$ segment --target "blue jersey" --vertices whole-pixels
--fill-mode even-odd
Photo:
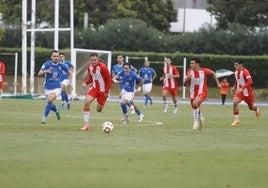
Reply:
[[[150,67],[143,67],[139,70],[139,74],[142,79],[143,77],[144,83],[145,84],[152,83],[152,78],[155,74],[156,76],[156,73],[154,69]]]
[[[133,92],[135,91],[136,81],[138,81],[142,80],[139,75],[134,72],[135,71],[130,71],[129,74],[127,74],[123,71],[122,71],[117,74],[122,80],[121,83],[122,81],[123,88],[121,88],[128,92]]]
[[[46,73],[45,79],[45,83],[44,88],[50,90],[56,89],[57,88],[61,88],[61,81],[62,71],[69,73],[69,68],[63,64],[61,63],[55,63],[57,64],[52,63],[52,60],[48,60],[43,65],[42,64],[41,71],[46,71],[44,70],[50,69],[51,71],[51,73]]]
[[[119,72],[123,72],[124,68],[123,70],[123,63],[122,65],[116,64],[115,64],[112,69],[112,74],[114,75],[118,75]],[[119,76],[119,84],[120,90],[122,90],[124,86],[122,81],[122,77]],[[135,69],[132,65],[131,67],[131,71],[133,71],[134,73]]]
[[[65,62],[59,62],[62,64],[68,67],[68,68],[70,71],[72,67],[73,69],[73,67],[72,63],[68,60],[63,61]],[[64,69],[62,72],[61,81],[66,80],[64,79],[69,79],[69,74],[68,76],[69,70],[67,73]]]

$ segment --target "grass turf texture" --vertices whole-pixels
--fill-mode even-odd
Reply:
[[[10,188],[15,187],[39,188],[46,187],[113,187],[117,188],[124,187],[152,187],[156,188],[160,187],[207,188],[223,187],[248,188],[254,187],[259,188],[266,188],[268,184],[267,176],[268,172],[268,116],[268,107],[261,107],[262,116],[257,120],[253,111],[249,111],[246,106],[240,106],[240,126],[235,128],[229,126],[233,119],[232,114],[232,106],[212,105],[203,105],[202,109],[206,122],[202,131],[192,131],[192,111],[189,104],[180,105],[179,114],[172,114],[172,107],[168,113],[163,113],[163,105],[156,103],[143,110],[145,116],[144,121],[139,125],[137,115],[132,115],[128,125],[121,125],[121,110],[118,102],[108,102],[102,113],[96,113],[94,104],[91,110],[91,130],[86,132],[79,131],[83,124],[82,111],[83,101],[72,101],[71,111],[65,109],[61,110],[61,121],[57,120],[54,111],[49,114],[47,126],[41,126],[40,121],[46,100],[2,99],[0,106],[1,119],[0,124],[0,136],[1,140],[0,149],[0,187]],[[111,121],[115,127],[112,133],[106,134],[102,132],[101,125],[105,121]],[[55,102],[60,106],[60,101]]]

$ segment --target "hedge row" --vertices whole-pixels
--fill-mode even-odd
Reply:
[[[200,58],[203,61],[201,66],[210,68],[215,71],[219,69],[225,69],[234,70],[233,64],[236,59],[242,59],[246,62],[245,65],[251,72],[254,82],[254,88],[268,88],[268,56],[236,56],[224,55],[202,54],[194,54],[172,53],[164,53],[142,52],[132,52],[116,51],[112,53],[112,58],[113,66],[116,62],[116,55],[121,54],[124,56],[129,56],[129,62],[138,69],[142,67],[144,62],[144,58],[146,57],[152,62],[151,65],[156,71],[159,76],[162,74],[163,62],[165,57],[170,57],[174,65],[181,66],[183,65],[183,59],[186,58],[187,60],[187,67],[189,64],[189,59],[195,56]],[[7,74],[12,75],[14,74],[14,56],[10,55],[2,55],[1,53],[13,53],[18,52],[19,55],[18,60],[18,73],[21,74],[21,49],[14,49],[0,48],[0,60],[6,63],[7,69]],[[35,70],[38,71],[44,61],[50,58],[50,49],[37,48],[35,52],[35,64],[36,62]],[[27,66],[28,74],[30,71],[30,51],[27,56],[28,61]],[[215,86],[214,80],[209,79],[209,85]],[[230,83],[234,83],[234,77],[230,75],[229,79]],[[67,57],[69,56],[70,52],[68,49],[61,51],[65,52]],[[155,84],[161,84],[160,80],[156,78]],[[181,75],[183,74],[183,69],[179,68]],[[179,82],[182,83],[182,75]]]

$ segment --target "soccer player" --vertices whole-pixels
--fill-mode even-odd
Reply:
[[[233,110],[234,120],[232,124],[230,125],[233,127],[238,126],[240,122],[239,119],[239,110],[238,106],[242,101],[246,102],[250,110],[254,110],[257,118],[260,116],[260,111],[259,107],[255,106],[254,103],[254,93],[252,87],[252,82],[253,84],[252,78],[249,71],[243,66],[245,61],[237,59],[234,64],[235,70],[235,78],[236,80],[233,87],[232,88],[232,92],[235,92],[233,99]]]
[[[46,97],[47,103],[41,120],[41,124],[46,124],[47,118],[50,111],[51,110],[55,112],[58,120],[60,120],[60,115],[59,108],[54,104],[53,103],[56,98],[60,95],[61,91],[61,79],[62,71],[66,71],[69,75],[69,70],[67,66],[58,62],[59,58],[59,52],[56,50],[52,50],[51,53],[51,60],[47,60],[42,66],[37,75],[40,76],[45,76],[45,80],[44,89]]]
[[[165,112],[169,111],[168,110],[168,104],[167,97],[168,93],[170,94],[173,102],[174,108],[173,113],[177,113],[178,111],[177,96],[178,82],[177,80],[180,76],[178,69],[173,65],[171,64],[172,62],[170,58],[166,58],[165,63],[165,65],[163,69],[163,75],[160,79],[160,81],[163,81],[162,94],[163,102],[165,106],[164,111]]]
[[[124,58],[123,55],[119,54],[117,57],[117,64],[113,65],[112,70],[112,77],[113,77],[119,73],[121,71],[123,71]],[[119,97],[121,97],[121,92],[123,88],[123,84],[121,79],[117,80],[116,79],[115,83],[119,83],[120,92]],[[127,105],[130,109],[131,110],[131,114],[134,114],[135,113],[134,106],[130,103],[127,104]],[[136,73],[138,72],[136,68],[132,66],[131,67],[131,71],[134,71]]]
[[[2,97],[3,92],[2,87],[3,87],[4,77],[6,69],[5,64],[4,63],[0,61],[0,102]]]
[[[63,109],[66,103],[67,105],[67,109],[70,110],[70,102],[67,91],[67,85],[68,87],[69,83],[72,83],[72,76],[74,69],[74,67],[70,61],[65,59],[65,55],[64,53],[60,53],[59,56],[60,63],[64,64],[65,65],[69,68],[69,74],[63,70],[61,80],[61,93],[62,103],[62,107]]]
[[[144,67],[143,67],[139,70],[139,74],[142,79],[143,77],[144,83],[142,89],[144,96],[144,107],[148,107],[147,106],[149,100],[151,105],[152,105],[152,99],[150,95],[151,89],[152,91],[153,82],[157,76],[157,75],[154,69],[150,67],[150,61],[146,60],[144,63]]]
[[[190,100],[193,111],[193,115],[194,119],[193,128],[195,130],[201,130],[204,119],[201,112],[200,106],[202,102],[206,99],[208,91],[207,82],[207,78],[208,76],[212,76],[216,82],[218,88],[222,87],[221,86],[216,75],[211,69],[205,68],[200,67],[201,61],[199,58],[195,57],[190,60],[190,68],[191,69],[187,70],[185,78],[183,84],[185,87],[189,82],[190,96]]]
[[[140,78],[140,76],[134,72],[129,69],[131,69],[131,65],[129,63],[125,63],[124,62],[123,67],[124,70],[118,73],[113,79],[114,82],[119,79],[122,79],[123,87],[122,91],[121,92],[122,96],[121,97],[121,106],[124,118],[123,119],[123,124],[125,124],[129,122],[129,117],[127,113],[127,104],[130,103],[133,105],[136,113],[139,117],[139,123],[143,121],[144,115],[137,107],[134,102],[133,100],[135,95],[135,92],[137,92],[141,91],[141,88],[144,82],[142,78]],[[136,82],[139,81],[140,87],[135,91]]]
[[[85,88],[88,84],[90,87],[86,94],[84,103],[83,112],[84,126],[80,129],[86,132],[89,128],[90,108],[91,103],[96,99],[97,103],[96,111],[100,113],[103,109],[109,95],[110,90],[111,86],[111,80],[110,73],[105,63],[104,63],[99,59],[99,55],[96,53],[91,53],[89,59],[89,64],[87,68],[88,74],[88,78],[83,84],[82,82],[82,87]]]

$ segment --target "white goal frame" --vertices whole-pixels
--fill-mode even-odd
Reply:
[[[75,71],[73,73],[72,83],[73,89],[71,94],[73,98],[77,96],[76,85],[76,78],[77,60],[77,52],[87,52],[88,54],[93,53],[102,54],[106,54],[108,56],[107,61],[107,65],[108,69],[110,72],[111,74],[112,57],[112,52],[110,51],[102,50],[86,49],[74,48],[71,52],[71,62],[73,65],[75,69]]]
[[[14,53],[0,53],[0,55],[13,56],[14,56],[14,81],[13,85],[14,83],[14,88],[13,95],[16,95],[17,93],[17,85],[18,69],[18,52]]]

